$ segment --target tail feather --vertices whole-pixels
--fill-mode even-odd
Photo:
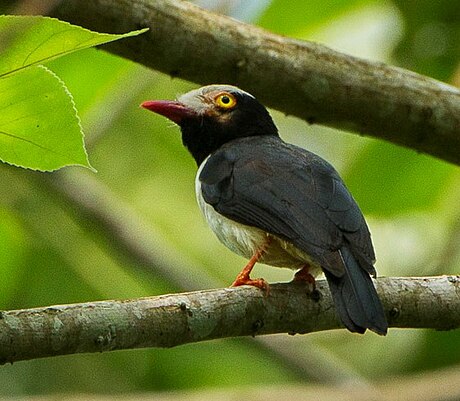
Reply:
[[[345,274],[339,278],[326,270],[325,273],[338,314],[341,320],[348,330],[353,332],[364,333],[368,328],[378,334],[383,335],[387,333],[388,325],[381,302],[378,296],[369,273],[360,266],[348,248],[345,246],[340,249],[345,268]]]

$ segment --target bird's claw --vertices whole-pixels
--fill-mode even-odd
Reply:
[[[231,287],[236,287],[244,285],[248,285],[256,287],[262,289],[267,297],[269,294],[269,289],[270,291],[269,285],[267,281],[261,278],[256,279],[252,279],[248,276],[238,276],[232,284]]]
[[[296,272],[292,281],[295,282],[305,282],[311,285],[313,291],[314,290],[316,289],[316,281],[313,275],[309,273],[309,266],[306,266]]]

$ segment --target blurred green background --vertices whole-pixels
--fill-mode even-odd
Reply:
[[[46,65],[64,80],[74,97],[86,136],[90,160],[98,174],[82,168],[67,168],[57,173],[46,174],[0,165],[0,308],[5,310],[95,300],[137,297],[229,285],[246,261],[224,248],[207,227],[195,203],[194,181],[196,166],[181,144],[179,130],[166,120],[138,107],[143,100],[174,97],[197,86],[161,74],[99,50],[92,49],[67,56]],[[151,349],[89,355],[77,355],[24,362],[0,367],[0,396],[66,393],[131,393],[185,389],[234,388],[295,384],[324,385],[383,383],[395,377],[402,379],[418,372],[432,373],[439,369],[460,369],[460,331],[403,330],[391,329],[386,339],[370,334],[359,336],[341,330],[293,337],[282,335],[253,339],[231,339],[183,346],[167,350]],[[458,167],[387,143],[306,123],[278,112],[272,112],[283,138],[321,155],[337,167],[367,217],[377,254],[377,271],[384,276],[458,274],[460,270],[460,173]],[[377,1],[372,0],[208,1],[197,4],[288,36],[317,41],[344,52],[405,67],[460,87],[460,0]],[[292,272],[260,265],[254,272],[270,281],[290,281]],[[33,12],[27,1],[0,3],[0,12]]]

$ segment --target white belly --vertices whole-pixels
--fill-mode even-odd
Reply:
[[[309,256],[295,247],[290,243],[274,235],[269,234],[258,228],[242,224],[232,220],[220,214],[210,205],[206,203],[202,195],[201,184],[199,180],[199,176],[203,167],[206,162],[206,159],[201,165],[197,173],[195,182],[197,201],[200,208],[207,222],[212,230],[221,242],[228,248],[237,254],[246,258],[250,259],[256,251],[265,248],[265,252],[260,261],[260,262],[275,266],[296,269],[302,268],[305,264],[309,264],[313,269],[312,274],[314,275],[319,268],[309,257]]]
[[[198,204],[209,226],[221,242],[228,248],[234,252],[248,259],[267,241],[267,236],[262,230],[244,225],[229,219],[215,211],[213,207],[205,202],[202,195],[201,184],[198,177],[205,162],[204,162],[198,171],[196,178],[196,192]]]

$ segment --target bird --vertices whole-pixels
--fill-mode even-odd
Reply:
[[[153,100],[142,102],[141,107],[166,117],[180,127],[183,143],[194,159],[198,167],[195,183],[198,204],[208,224],[219,240],[232,251],[246,258],[248,262],[231,286],[252,285],[268,292],[269,284],[263,279],[254,279],[249,276],[256,262],[260,262],[268,265],[296,270],[294,280],[310,282],[314,287],[316,276],[324,272],[339,319],[349,331],[362,334],[368,329],[380,335],[387,335],[388,326],[383,307],[371,278],[376,276],[374,251],[368,226],[359,207],[334,167],[318,155],[282,140],[270,113],[253,95],[232,85],[214,84],[190,91],[173,100]]]

